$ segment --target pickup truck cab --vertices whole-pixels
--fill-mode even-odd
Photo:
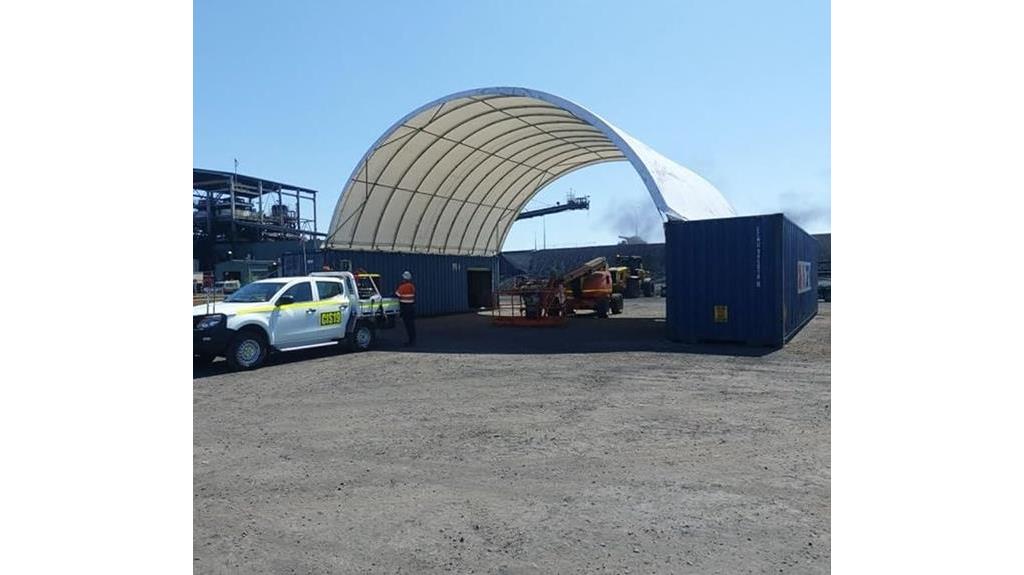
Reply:
[[[262,365],[270,353],[342,343],[355,352],[372,347],[378,329],[393,327],[398,305],[376,293],[361,299],[355,276],[348,272],[331,272],[306,276],[265,279],[248,284],[221,301],[193,307],[194,359],[201,364],[209,364],[216,356],[224,356],[233,369],[253,369]]]

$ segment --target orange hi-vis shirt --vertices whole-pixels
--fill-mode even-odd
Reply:
[[[400,284],[396,290],[395,293],[398,297],[400,303],[412,304],[415,303],[415,289],[414,285],[411,281],[407,281]]]

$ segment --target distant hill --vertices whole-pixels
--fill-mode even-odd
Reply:
[[[624,244],[553,249],[501,252],[499,262],[501,279],[517,275],[547,276],[552,272],[559,274],[564,273],[596,257],[603,256],[614,266],[616,255],[633,255],[643,257],[644,267],[651,271],[656,281],[664,277],[665,246],[662,242],[655,244]]]

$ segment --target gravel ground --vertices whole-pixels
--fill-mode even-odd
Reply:
[[[561,329],[491,328],[486,317],[468,314],[419,321],[420,346],[411,350],[400,346],[400,331],[386,332],[375,351],[349,355],[332,349],[283,354],[255,373],[228,373],[222,360],[194,377],[194,564],[196,573],[538,573],[827,573],[830,565],[830,304],[821,303],[820,313],[782,350],[687,347],[664,340],[663,298],[627,300],[626,313],[605,321],[582,316]]]

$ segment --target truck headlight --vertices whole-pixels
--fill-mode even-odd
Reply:
[[[220,324],[223,319],[223,315],[212,315],[203,318],[195,325],[195,329],[202,330],[208,330],[213,328]]]

